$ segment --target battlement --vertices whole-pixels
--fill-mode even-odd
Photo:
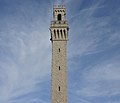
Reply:
[[[63,8],[65,9],[67,7],[64,5],[54,5],[54,8],[60,8],[58,9]]]

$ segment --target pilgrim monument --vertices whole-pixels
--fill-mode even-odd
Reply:
[[[66,47],[68,39],[68,32],[69,28],[68,27],[68,23],[66,19],[66,7],[63,5],[54,5],[53,12],[53,21],[51,21],[50,29],[51,35],[51,39],[50,39],[52,43],[52,89],[51,93],[52,91],[51,98],[51,103],[68,103],[68,90],[67,83],[68,85],[67,80],[67,51]]]

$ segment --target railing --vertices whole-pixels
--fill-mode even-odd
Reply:
[[[68,22],[66,21],[51,21],[51,26],[68,26]]]

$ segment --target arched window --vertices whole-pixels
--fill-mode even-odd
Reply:
[[[66,39],[66,31],[64,29],[64,36]]]
[[[58,21],[61,21],[62,17],[61,18],[61,14],[58,14]]]
[[[56,31],[54,29],[54,36],[56,39]]]
[[[58,37],[59,39],[59,30],[57,30]]]
[[[61,36],[63,38],[62,30],[60,30]]]

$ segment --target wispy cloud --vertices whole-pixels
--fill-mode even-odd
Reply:
[[[120,24],[119,20],[120,10],[116,5],[115,2],[104,0],[93,1],[93,0],[57,0],[56,2],[61,4],[65,2],[67,7],[67,15],[69,23],[70,29],[69,34],[68,51],[69,83],[69,97],[70,103],[76,102],[77,103],[102,103],[119,103],[116,101],[112,101],[119,96],[120,92],[120,88],[119,63],[120,59],[119,55],[120,51],[119,48],[120,42],[120,32],[119,28]],[[51,54],[51,44],[49,40],[50,36],[49,30],[50,22],[52,19],[52,12],[53,2],[52,0],[44,1],[35,0],[35,1],[30,0],[22,1],[13,1],[15,0],[7,1],[1,0],[0,3],[0,25],[0,88],[0,103],[19,103],[23,102],[34,103],[46,103],[50,102],[50,86]],[[106,101],[103,99],[99,100],[98,98],[102,98],[107,97]],[[111,99],[109,98],[111,95]],[[115,8],[112,7],[115,6]]]
[[[96,17],[94,16],[97,10],[97,12],[102,12],[101,9],[106,7],[106,5],[102,5],[103,1],[99,1],[93,5],[91,5],[91,7],[80,10],[79,9],[78,13],[74,15],[76,16],[72,16],[72,18],[70,18],[71,25],[70,29],[73,29],[71,30],[70,31],[70,36],[72,39],[70,40],[69,47],[70,51],[69,49],[70,52],[73,48],[74,46],[74,51],[71,52],[69,56],[70,57],[76,55],[80,55],[94,53],[102,51],[106,49],[106,47],[102,45],[106,45],[108,49],[109,48],[118,44],[119,44],[119,34],[120,32],[117,28],[116,32],[113,26],[109,26],[111,25],[111,21],[113,16],[119,21],[119,19],[120,18],[116,17],[116,14],[112,15],[108,17],[109,16]],[[74,45],[78,44],[77,45],[77,46]],[[82,6],[82,3],[81,4]],[[77,28],[74,28],[75,27]],[[77,35],[74,35],[75,34]]]
[[[120,65],[118,61],[120,60],[120,57],[115,57],[108,60],[102,61],[100,61],[97,65],[93,66],[89,67],[90,68],[85,71],[84,72],[82,76],[83,76],[83,80],[81,81],[84,81],[83,86],[83,88],[76,92],[79,94],[86,96],[105,96],[118,95],[120,94],[119,90],[120,92],[120,82],[119,84],[120,78],[119,74],[120,72],[120,68],[119,70]]]
[[[35,91],[39,88],[39,92],[43,87],[41,87],[43,86],[38,84],[42,83],[47,80],[47,76],[49,75],[50,77],[51,52],[50,54],[51,49],[50,48],[51,46],[49,40],[49,30],[48,21],[43,22],[44,16],[49,15],[48,19],[50,17],[49,13],[45,13],[43,9],[39,9],[41,8],[46,4],[43,3],[39,8],[37,3],[35,2],[29,1],[26,2],[19,2],[23,4],[18,6],[17,10],[13,7],[7,6],[11,9],[7,11],[9,12],[11,10],[15,12],[16,13],[8,15],[8,17],[5,16],[3,27],[5,27],[1,29],[0,39],[1,41],[0,48],[0,92],[0,102],[3,103],[15,103],[24,102],[24,101],[29,98],[18,99],[20,98],[17,98],[23,95],[30,95],[31,92]],[[41,103],[46,103],[43,99],[39,98],[33,99],[34,95],[28,102],[32,103],[36,101],[43,102]],[[36,10],[38,9],[40,10],[39,11],[35,13],[34,11]],[[25,7],[25,4],[26,6],[28,2],[30,5]],[[13,6],[17,7],[17,3]],[[36,4],[36,7],[31,6]],[[5,28],[6,24],[8,26]],[[19,13],[16,12],[18,11]]]
[[[72,9],[70,6],[69,9],[71,10],[71,14],[69,16],[69,22],[71,23],[70,30],[70,39],[68,47],[69,69],[71,71],[69,75],[75,76],[74,77],[76,81],[72,82],[72,79],[70,82],[71,86],[69,87],[70,89],[70,96],[76,95],[77,97],[85,100],[89,102],[96,103],[95,101],[97,101],[97,103],[101,102],[110,103],[108,102],[114,103],[112,98],[109,102],[109,97],[116,98],[120,93],[118,92],[120,88],[118,87],[120,86],[119,81],[120,81],[119,74],[120,73],[119,69],[120,65],[119,66],[120,57],[118,56],[120,51],[119,49],[120,41],[119,43],[120,38],[119,37],[120,30],[117,28],[120,26],[118,14],[118,9],[113,9],[114,13],[112,13],[108,12],[108,7],[110,10],[111,6],[110,2],[107,4],[105,0],[103,0],[94,2],[88,1],[90,2],[86,2],[82,1],[77,1],[77,4],[79,4],[79,6]],[[80,8],[81,5],[84,8]],[[89,3],[88,6],[85,4]],[[100,99],[98,101],[98,98],[102,98]],[[72,4],[73,6],[74,8],[74,4]],[[76,97],[75,100],[77,100]],[[114,26],[117,25],[119,26]]]

